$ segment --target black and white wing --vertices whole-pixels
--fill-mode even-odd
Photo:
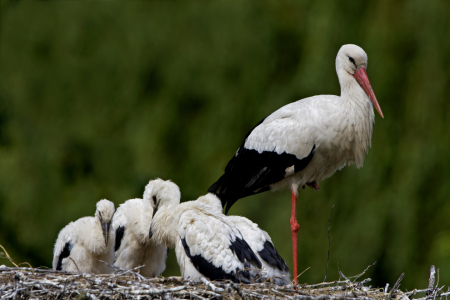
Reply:
[[[73,225],[73,221],[61,230],[56,241],[54,248],[53,262],[52,265],[54,270],[62,270],[63,259],[69,257],[74,244],[76,241],[76,233],[75,228]]]
[[[183,248],[193,267],[202,275],[212,280],[230,280],[237,283],[250,283],[255,281],[259,269],[261,269],[261,263],[253,251],[233,224],[217,216],[194,209],[190,209],[182,214],[179,221],[179,234]],[[194,273],[186,269],[184,273],[187,274]],[[184,266],[185,269],[191,266]]]
[[[125,216],[127,203],[129,200],[128,201],[120,205],[117,209],[114,215],[112,222],[112,229],[115,233],[115,236],[114,251],[116,254],[116,259],[117,257],[117,252],[121,246],[125,231],[127,222],[126,214]]]
[[[288,176],[303,170],[311,161],[315,152],[315,138],[309,134],[311,125],[309,120],[300,120],[299,115],[307,113],[309,107],[299,101],[285,106],[258,123],[249,133],[236,153],[226,166],[224,174],[207,191],[217,195],[222,200],[222,205],[226,207],[226,214],[229,209],[238,199],[269,190],[271,185],[276,183]]]
[[[289,269],[286,263],[275,248],[268,233],[260,229],[257,224],[244,217],[238,216],[229,216],[228,220],[232,222],[239,230],[244,238],[261,261],[264,272],[263,276],[267,278],[273,278],[278,285],[285,285],[290,283],[290,278]]]

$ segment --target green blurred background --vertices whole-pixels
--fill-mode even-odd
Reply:
[[[320,193],[311,189],[301,190],[298,203],[299,235],[299,272],[310,267],[300,278],[300,282],[318,283],[324,279],[328,247],[327,230],[331,207],[335,204],[330,234],[332,241],[328,280],[338,279],[338,268],[348,276],[359,273],[375,261],[379,262],[366,273],[374,286],[392,285],[402,272],[407,272],[401,286],[408,289],[427,287],[429,265],[440,267],[440,283],[450,284],[450,134],[450,69],[450,2],[446,1],[244,1],[92,2],[1,2],[0,53],[0,242],[17,262],[28,261],[34,266],[51,266],[53,245],[60,229],[70,221],[94,213],[96,200],[108,198],[118,205],[128,199],[141,196],[148,180],[157,177],[171,179],[181,187],[183,201],[198,198],[218,178],[245,135],[261,119],[286,103],[317,94],[340,94],[334,63],[340,45],[351,43],[361,46],[369,56],[368,74],[385,117],[376,116],[372,145],[363,168],[347,167],[322,183]],[[290,191],[254,195],[236,203],[230,212],[248,217],[268,231],[288,266],[292,265],[289,219],[290,213]],[[180,274],[175,257],[171,251],[165,276]],[[0,264],[8,264],[7,259],[0,259]]]

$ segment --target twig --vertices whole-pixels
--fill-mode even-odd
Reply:
[[[298,283],[298,278],[308,270],[311,268],[309,267],[308,266],[305,270],[300,273],[297,277],[297,281]],[[291,282],[291,283],[292,284],[294,281]]]
[[[355,281],[360,277],[365,274],[365,273],[370,267],[374,266],[377,262],[376,260],[374,263],[366,267],[366,269],[361,273],[355,276],[355,278],[353,282],[357,282]]]
[[[339,272],[340,277],[341,276],[347,281],[351,282],[340,270]]]
[[[333,204],[330,215],[328,230],[328,235],[327,233],[329,243],[327,259],[326,270],[325,277],[323,281],[325,282],[327,278],[328,267],[330,255],[331,246],[332,240],[330,238],[330,232],[332,216],[333,210],[335,205]]]
[[[139,266],[129,270],[124,270],[124,272],[116,274],[110,278],[114,278],[120,276],[121,276],[127,273],[136,273],[133,271],[144,267],[144,265],[140,266]]]
[[[9,255],[8,253],[2,245],[0,243],[0,246],[2,249],[7,259],[16,267],[18,267],[18,266],[12,259]]]
[[[56,270],[50,269],[31,268],[21,267],[9,267],[1,268],[1,265],[0,268],[0,272],[2,272],[4,270],[10,271],[12,270],[29,271],[37,273],[58,273],[67,274],[67,272],[63,271]]]
[[[77,269],[78,273],[81,274],[82,274],[82,273],[78,267],[75,261],[69,256],[69,257],[74,264]]]
[[[314,289],[320,286],[323,286],[334,285],[342,283],[346,283],[345,281],[343,282],[339,281],[335,281],[333,282],[324,282],[316,284],[310,285],[304,285],[301,287],[305,288],[309,288]]]
[[[110,264],[102,260],[99,260],[99,261],[112,268],[116,270],[118,270],[126,273],[127,272],[131,273],[135,275],[140,279],[144,280],[145,282],[146,278],[144,276],[138,273],[131,270],[127,270]],[[138,269],[143,267],[146,265],[143,265],[136,268],[134,269]]]
[[[437,268],[437,275],[436,288],[438,286],[439,282],[439,268]]]
[[[433,293],[435,284],[435,276],[436,270],[435,272],[435,267],[436,266],[432,265],[430,267],[430,275],[428,287],[428,291],[426,293],[427,296],[431,295]]]
[[[439,295],[441,297],[450,295],[450,291],[448,291]]]
[[[392,297],[396,290],[399,288],[401,280],[404,278],[405,274],[406,273],[402,273],[396,282],[391,290],[391,291],[387,297],[386,296],[386,300],[388,300],[392,299]]]
[[[437,279],[435,287],[436,286],[437,289],[439,282],[439,268],[437,268]],[[436,298],[437,292],[440,290],[436,290],[435,293],[434,299]],[[444,287],[443,285],[441,289],[445,288]]]
[[[238,288],[236,284],[232,283],[230,283],[231,286],[242,298],[243,299],[245,300],[246,298],[242,291]]]
[[[204,287],[208,287],[212,290],[210,291],[217,292],[224,292],[224,289],[220,288],[217,287],[205,278],[202,277],[201,280],[200,278],[201,282],[206,286]]]

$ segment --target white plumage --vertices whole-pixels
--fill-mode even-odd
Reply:
[[[216,208],[206,203],[208,200],[201,197],[196,201],[189,201],[180,204],[180,192],[178,186],[172,182],[157,179],[152,181],[147,185],[146,190],[152,197],[152,205],[156,211],[151,224],[150,235],[158,242],[175,249],[177,260],[184,278],[196,279],[202,277],[206,277],[212,280],[227,279],[232,281],[249,283],[257,279],[262,264],[233,223],[227,220],[223,214],[217,212]]]
[[[221,215],[224,217],[235,225],[258,258],[262,264],[262,271],[260,275],[262,279],[271,278],[279,285],[286,285],[290,283],[289,270],[285,262],[275,248],[269,235],[266,231],[260,229],[257,224],[242,216],[229,216]],[[222,206],[219,198],[213,194],[210,193],[201,197],[197,201],[201,202],[210,209],[215,210],[218,214],[222,214]]]
[[[290,277],[289,270],[285,262],[275,248],[270,237],[266,231],[260,229],[257,224],[242,216],[229,216],[228,220],[232,222],[239,230],[246,241],[260,260],[262,264],[262,271],[261,275],[264,281],[267,278],[271,278],[279,285],[286,285],[290,283]]]
[[[163,272],[166,266],[167,253],[168,248],[156,243],[154,239],[149,239],[149,232],[153,214],[153,208],[150,202],[151,198],[149,194],[144,192],[143,199],[131,199],[120,205],[115,214],[112,222],[113,228],[116,234],[115,251],[116,256],[114,265],[124,269],[131,269],[142,265],[146,265],[139,271],[144,276],[149,277],[153,277],[157,276]]]
[[[217,195],[221,200],[226,212],[238,199],[266,191],[288,187],[292,188],[293,198],[291,221],[294,249],[294,278],[296,275],[296,235],[298,228],[295,213],[297,191],[298,187],[307,185],[317,190],[319,189],[318,183],[346,165],[356,164],[357,167],[362,167],[365,155],[370,148],[374,119],[373,106],[383,115],[369,81],[365,70],[367,66],[367,56],[363,49],[355,45],[343,45],[336,56],[336,70],[341,88],[341,96],[325,95],[310,97],[284,106],[261,121],[245,138],[241,146],[228,164],[223,175],[207,190]]]
[[[113,265],[114,260],[114,251],[113,247],[114,239],[114,232],[110,230],[110,225],[115,210],[114,205],[111,201],[104,199],[96,203],[96,211],[94,217],[83,217],[74,222],[71,222],[61,230],[56,241],[54,249],[53,270],[61,270],[69,272],[76,272],[106,274],[112,272],[112,268],[99,261],[101,260]]]

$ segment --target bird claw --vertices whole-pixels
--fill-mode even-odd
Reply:
[[[318,184],[316,183],[318,182],[313,181],[315,182],[310,183],[306,183],[309,187],[318,191],[320,191],[320,188]]]

